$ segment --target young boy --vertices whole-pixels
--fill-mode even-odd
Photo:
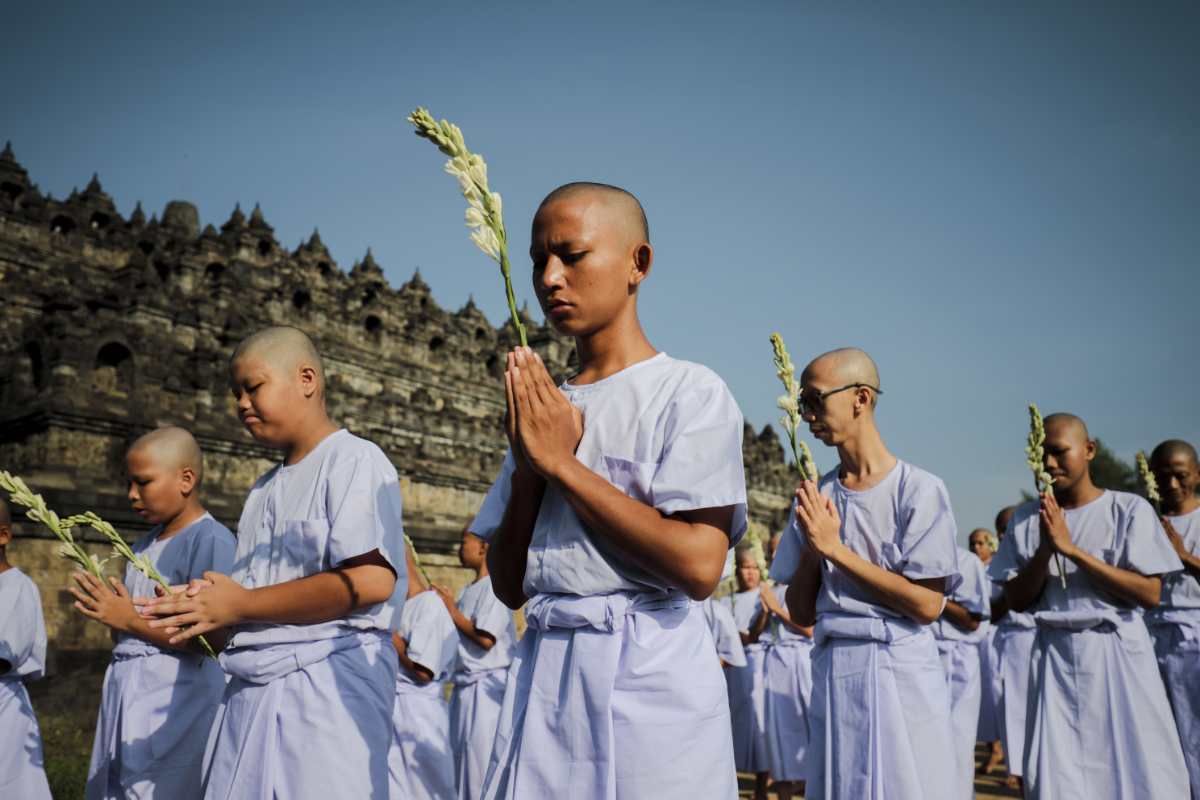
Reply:
[[[0,499],[0,629],[0,797],[33,800],[50,800],[51,796],[43,765],[42,743],[36,717],[23,681],[40,679],[44,671],[46,639],[41,602],[36,585],[20,570],[7,561],[7,548],[12,540],[11,517],[7,503]]]
[[[765,665],[770,636],[766,629],[771,616],[764,610],[763,601],[770,589],[764,585],[755,550],[743,544],[735,550],[736,578],[739,590],[727,599],[742,643],[746,662],[744,666],[727,669],[726,674],[734,747],[734,761],[737,771],[755,773],[755,799],[766,800],[769,775],[769,761],[765,699]]]
[[[178,647],[168,644],[169,636],[160,629],[152,629],[134,607],[131,596],[153,596],[156,583],[128,563],[124,583],[110,577],[111,589],[89,573],[75,572],[74,605],[79,612],[110,627],[116,643],[105,676],[86,789],[87,800],[123,800],[127,797],[183,799],[201,796],[205,739],[196,732],[209,730],[225,688],[225,675],[217,661],[207,657],[194,641]],[[125,454],[129,501],[136,512],[155,527],[132,546],[137,556],[147,558],[171,585],[187,584],[210,571],[229,572],[234,560],[235,540],[230,531],[207,513],[198,498],[203,475],[202,453],[192,435],[180,427],[163,427],[138,438]],[[219,631],[211,631],[206,638],[215,648],[224,643]]]
[[[455,769],[448,710],[443,691],[443,684],[454,664],[457,653],[458,641],[454,623],[441,596],[426,585],[415,563],[414,555],[408,550],[408,596],[392,639],[400,665],[396,684],[393,717],[394,734],[388,758],[391,797],[407,800],[442,800],[455,797]]]
[[[897,459],[887,450],[874,419],[880,380],[874,362],[860,349],[839,349],[816,358],[801,375],[800,409],[814,437],[839,451],[840,464],[817,483],[804,481],[796,491],[796,511],[778,550],[771,577],[790,581],[786,597],[793,622],[815,626],[810,740],[805,765],[807,797],[949,799],[956,795],[948,686],[929,625],[940,616],[946,596],[959,582],[955,524],[945,486],[936,476]]]
[[[1023,791],[1023,763],[1025,748],[1025,728],[1029,675],[1033,645],[1036,635],[1036,624],[1031,613],[1011,610],[1004,595],[1004,580],[994,571],[995,557],[989,563],[989,578],[994,588],[1000,588],[1000,597],[993,597],[992,616],[996,630],[996,649],[999,660],[1001,737],[1006,758],[1008,775],[1005,782],[1007,788]],[[1007,506],[996,515],[995,524],[999,540],[1002,544],[1017,506]]]
[[[762,592],[762,602],[771,619],[771,645],[767,652],[764,679],[769,772],[774,778],[773,788],[779,800],[791,800],[794,795],[804,793],[804,778],[803,765],[809,742],[808,724],[812,694],[812,628],[798,625],[791,618],[786,606],[786,584],[777,584]],[[778,533],[770,539],[770,554],[773,561],[782,536]]]
[[[453,676],[454,691],[450,707],[450,735],[454,754],[455,782],[460,800],[478,800],[499,721],[500,711],[516,641],[516,632],[512,613],[494,594],[486,562],[487,542],[464,527],[459,550],[460,564],[475,572],[475,581],[461,590],[456,603],[444,587],[433,586],[442,598],[458,632],[457,663]]]
[[[746,501],[741,451],[742,415],[722,380],[707,368],[658,353],[646,339],[637,317],[637,292],[654,260],[640,203],[624,190],[597,184],[568,184],[545,198],[534,218],[531,243],[534,287],[543,310],[560,333],[574,337],[581,371],[559,388],[530,349],[515,349],[508,357],[506,380],[510,453],[471,530],[491,541],[488,558],[495,594],[512,609],[526,603],[528,627],[514,658],[484,796],[510,798],[553,796],[580,798],[734,798],[737,793],[725,686],[698,603],[717,586],[728,549],[745,531]]]
[[[932,625],[950,693],[952,734],[955,747],[954,757],[957,764],[957,797],[969,800],[974,797],[974,754],[982,694],[980,644],[986,642],[989,626],[991,589],[983,564],[974,554],[966,550],[959,550],[959,571],[962,581],[948,596],[941,617]]]
[[[1096,451],[1082,420],[1069,413],[1045,417],[1045,469],[1054,480],[1053,492],[1019,506],[991,570],[1005,582],[1006,596],[1013,610],[1034,612],[1037,630],[1032,657],[1023,775],[1026,797],[1099,800],[1137,797],[1186,798],[1189,788],[1182,750],[1141,611],[1159,604],[1162,575],[1180,571],[1181,565],[1150,504],[1136,495],[1100,489],[1090,479],[1090,463]],[[1065,563],[1066,587],[1062,585],[1054,557],[1057,553]]]
[[[395,469],[377,446],[337,427],[326,414],[324,373],[320,358],[308,337],[296,328],[272,326],[241,342],[231,360],[231,384],[239,418],[257,442],[282,450],[284,461],[264,474],[251,489],[239,522],[235,562],[231,577],[212,571],[182,594],[147,600],[147,614],[160,617],[150,625],[167,630],[172,645],[217,628],[237,626],[220,661],[231,676],[210,736],[206,755],[205,796],[211,798],[287,798],[386,797],[397,664],[389,633],[406,590],[399,483]]]
[[[1158,662],[1174,715],[1187,765],[1193,800],[1200,800],[1200,500],[1195,493],[1200,477],[1196,449],[1183,440],[1168,440],[1158,445],[1151,454],[1150,467],[1156,477],[1162,499],[1163,527],[1171,545],[1183,564],[1184,571],[1164,577],[1160,604],[1146,613],[1145,619],[1154,640]]]
[[[999,656],[996,647],[996,619],[993,615],[985,636],[979,643],[981,698],[976,739],[989,744],[989,756],[981,771],[987,775],[999,768],[1003,760],[1003,751],[1001,747],[1001,725]],[[968,538],[968,549],[982,562],[985,572],[998,546],[998,541],[988,529],[978,528],[971,532]],[[988,579],[991,595],[988,611],[995,615],[995,603],[1003,597],[1003,586]]]

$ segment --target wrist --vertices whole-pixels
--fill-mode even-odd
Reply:
[[[573,453],[547,463],[542,473],[546,482],[561,486],[569,482],[574,471],[581,464]]]

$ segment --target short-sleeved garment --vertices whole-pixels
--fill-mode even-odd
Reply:
[[[742,455],[743,416],[724,382],[708,368],[659,353],[594,383],[576,386],[566,382],[559,388],[584,415],[584,432],[575,457],[627,495],[668,515],[682,511],[729,506],[735,508],[731,534],[731,546],[741,538],[746,526],[746,494]],[[632,563],[588,531],[562,494],[553,486],[546,487],[529,548],[523,589],[531,597],[544,592],[588,596],[624,591],[678,593],[674,588]],[[510,451],[470,530],[485,539],[495,535],[509,500],[514,462]]]
[[[238,526],[236,556],[231,578],[248,588],[269,586],[328,571],[345,561],[377,549],[397,573],[396,587],[389,601],[351,612],[338,620],[309,625],[249,624],[238,627],[231,640],[231,648],[332,639],[354,631],[391,629],[406,593],[407,582],[402,528],[400,487],[395,469],[377,446],[342,429],[326,437],[297,464],[275,466],[255,483],[248,496]]]
[[[779,619],[773,619],[769,626],[771,633],[771,639],[773,643],[789,643],[795,641],[800,641],[806,643],[812,643],[812,638],[795,631]],[[786,598],[787,584],[779,583],[771,588],[781,605],[786,609]]]
[[[1075,545],[1108,564],[1145,575],[1163,575],[1180,571],[1182,565],[1170,544],[1152,507],[1145,499],[1130,493],[1106,490],[1099,497],[1078,508],[1064,509],[1067,526]],[[1095,586],[1087,575],[1068,559],[1064,559],[1067,579],[1065,590],[1057,574],[1056,560],[1052,559],[1048,578],[1037,601],[1030,609],[1038,619],[1051,619],[1064,627],[1090,627],[1106,621],[1116,622],[1112,615],[1115,608],[1133,612],[1133,608]],[[1009,581],[1033,558],[1040,542],[1039,501],[1035,500],[1021,505],[1015,513],[1008,532],[990,566],[993,579]]]
[[[739,633],[749,633],[750,629],[758,622],[761,614],[766,613],[762,605],[760,588],[756,588],[749,590],[736,592],[725,599],[731,611]]]
[[[983,562],[971,551],[960,548],[958,552],[959,558],[959,569],[962,580],[958,587],[948,594],[948,599],[962,605],[968,612],[985,620],[990,618],[990,605],[992,590]],[[933,632],[936,637],[942,640],[976,642],[986,638],[988,626],[984,622],[974,631],[965,631],[943,616],[933,623]]]
[[[15,566],[0,573],[0,659],[9,663],[9,669],[0,675],[0,679],[13,678],[24,680],[35,680],[41,678],[44,673],[47,641],[40,596],[36,586],[31,579]]]
[[[455,671],[459,673],[471,673],[507,667],[511,663],[516,642],[516,632],[512,611],[497,598],[493,591],[490,576],[485,576],[461,589],[457,599],[459,610],[474,624],[477,630],[486,632],[494,637],[496,643],[489,649],[485,649],[464,634],[458,637],[458,656]]]
[[[1160,604],[1146,613],[1148,622],[1172,609],[1181,610],[1200,611],[1200,579],[1185,570],[1170,575],[1164,576]],[[1200,554],[1200,508],[1188,514],[1167,517],[1182,539],[1187,550],[1193,554]]]
[[[960,581],[956,539],[957,531],[948,494],[942,481],[936,476],[899,459],[892,470],[876,485],[864,491],[855,491],[845,488],[838,478],[839,465],[820,480],[820,492],[831,499],[841,518],[841,539],[846,546],[865,560],[913,580],[945,578],[945,592],[954,592]],[[881,603],[873,593],[825,561],[822,582],[816,605],[817,615],[832,614],[897,619],[908,619]],[[770,574],[776,581],[789,582],[799,564],[801,550],[809,546],[793,512],[775,555]]]
[[[236,542],[232,532],[206,512],[198,519],[166,539],[159,540],[163,526],[156,526],[131,546],[135,555],[147,557],[170,585],[181,585],[202,577],[207,570],[229,575],[233,567]],[[157,583],[142,573],[131,564],[127,564],[124,579],[125,586],[133,597],[153,597]],[[113,653],[114,657],[145,652],[149,649],[160,650],[158,646],[130,634],[118,633]]]
[[[718,657],[727,664],[733,666],[746,666],[746,660],[744,650],[736,623],[728,606],[709,596],[701,604],[712,636]]]
[[[454,664],[457,654],[458,641],[457,630],[443,600],[434,590],[427,590],[407,600],[401,612],[397,632],[407,643],[407,657],[412,661],[430,670],[433,674],[433,682],[440,682],[447,678]],[[402,668],[398,673],[398,682],[413,684],[417,683]]]

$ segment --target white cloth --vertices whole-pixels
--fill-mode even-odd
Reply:
[[[787,627],[780,619],[773,619],[771,625],[775,629],[765,658],[764,679],[769,772],[776,781],[804,781],[803,765],[809,742],[808,728],[812,695],[812,639]],[[786,584],[779,584],[772,588],[780,603],[785,603]]]
[[[981,685],[981,702],[976,734],[976,740],[986,742],[998,741],[1002,736],[1001,676],[1000,671],[999,654],[996,641],[997,620],[993,619],[988,627],[985,638],[978,644],[979,650]],[[991,582],[991,603],[998,601],[1003,593],[1003,585]]]
[[[727,665],[734,667],[742,667],[746,665],[746,657],[737,626],[729,607],[709,596],[701,604],[719,659]]]
[[[46,635],[40,598],[36,585],[19,569],[11,567],[0,574],[0,661],[7,662],[7,668],[0,664],[0,797],[27,800],[50,800],[51,795],[44,770],[42,743],[37,720],[24,684],[24,680],[35,680],[41,677],[45,667]]]
[[[584,414],[584,433],[575,455],[584,465],[630,496],[666,514],[706,508],[734,507],[731,545],[739,540],[746,528],[745,476],[742,461],[743,416],[725,384],[708,368],[660,353],[595,383],[577,386],[565,382],[560,390]],[[529,549],[523,589],[529,598],[541,593],[591,596],[623,591],[675,592],[673,588],[643,570],[588,531],[560,492],[553,485],[546,487]],[[498,528],[509,500],[514,462],[508,452],[499,476],[487,494],[470,530],[487,540]]]
[[[459,797],[465,800],[476,800],[480,794],[497,728],[508,670],[516,644],[516,632],[512,613],[494,594],[489,575],[461,589],[457,599],[458,608],[479,630],[492,635],[496,642],[486,650],[459,632],[458,657],[453,679],[454,687],[450,708],[450,727],[455,766],[455,780]]]
[[[458,640],[457,631],[441,597],[435,591],[427,590],[408,599],[401,613],[397,634],[407,643],[406,656],[415,664],[427,669],[434,677],[428,683],[421,683],[403,667],[398,670],[393,715],[394,734],[388,757],[391,797],[409,800],[444,800],[455,797],[455,769],[447,704],[443,692],[443,680],[448,676],[457,656]]]
[[[1013,625],[1001,625],[996,626],[996,641],[1001,683],[1001,734],[1009,773],[1016,776],[1024,776],[1025,737],[1029,679],[1036,629]]]
[[[324,573],[349,559],[377,550],[396,571],[396,586],[391,599],[330,622],[309,625],[255,624],[238,627],[220,661],[231,676],[209,738],[205,761],[206,798],[287,798],[386,797],[388,793],[388,753],[393,736],[392,718],[398,664],[389,634],[407,591],[399,482],[395,470],[376,445],[341,430],[326,437],[296,465],[274,467],[254,484],[240,519],[233,579],[252,589]]]
[[[921,798],[941,800],[955,797],[956,768],[945,756],[951,752],[949,690],[931,631],[883,605],[875,595],[826,561],[822,567],[813,655],[813,697],[810,709],[810,738],[804,769],[808,798]],[[948,495],[940,478],[900,460],[876,486],[864,491],[847,490],[837,478],[839,466],[820,480],[821,493],[831,498],[842,519],[841,540],[858,556],[912,580],[943,578],[947,594],[960,584],[955,524]],[[794,574],[806,541],[793,513],[772,562],[771,577],[784,582]]]
[[[500,726],[485,785],[484,798],[514,799],[564,797],[603,800],[691,800],[698,797],[732,799],[738,797],[725,686],[700,607],[684,599],[619,593],[602,596],[537,595],[525,606],[528,628],[517,649],[505,695]]]
[[[184,799],[201,797],[205,738],[196,732],[209,730],[225,688],[225,675],[217,661],[199,654],[161,648],[136,636],[120,633],[106,672],[86,787],[87,800],[122,800],[126,797]],[[161,526],[157,526],[131,546],[138,556],[148,558],[170,585],[183,585],[211,570],[228,575],[234,561],[235,539],[231,532],[207,513],[167,539],[160,540]],[[132,597],[152,597],[157,584],[128,563],[123,580]]]
[[[932,625],[950,693],[951,719],[957,771],[957,798],[974,798],[974,751],[982,696],[980,644],[985,641],[989,627],[991,587],[980,559],[971,552],[959,548],[959,569],[963,581],[948,597],[982,620],[973,632],[958,627],[944,615]]]
[[[1188,770],[1192,796],[1192,800],[1200,800],[1200,581],[1191,573],[1182,572],[1164,577],[1160,605],[1146,612],[1145,619],[1154,641],[1160,672],[1164,681],[1179,734]],[[1200,509],[1189,514],[1168,517],[1190,553],[1200,555]]]
[[[1051,573],[1033,609],[1038,628],[1032,655],[1023,770],[1027,797],[1060,800],[1100,800],[1136,797],[1188,797],[1188,778],[1178,735],[1155,660],[1151,641],[1140,612],[1113,599],[1071,561],[1066,562],[1067,588],[1062,588],[1052,559]],[[1169,544],[1152,507],[1140,496],[1106,490],[1094,501],[1064,512],[1074,545],[1109,564],[1145,575],[1160,575],[1179,571],[1182,565]],[[1032,558],[1040,542],[1038,503],[1034,500],[1019,507],[992,566],[993,576],[1011,581]]]
[[[766,720],[765,668],[769,638],[764,630],[758,641],[744,645],[745,666],[727,666],[726,673],[734,749],[735,763],[738,771],[761,772],[769,770],[769,759]],[[726,599],[739,632],[746,635],[766,610],[762,608],[760,590],[756,589],[735,593]]]

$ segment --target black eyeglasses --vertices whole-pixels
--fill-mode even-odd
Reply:
[[[863,383],[852,383],[841,387],[822,392],[814,390],[802,390],[799,397],[799,408],[802,414],[819,414],[823,409],[826,398],[838,393],[851,389],[862,388],[869,388],[880,396],[883,392],[877,387]]]

